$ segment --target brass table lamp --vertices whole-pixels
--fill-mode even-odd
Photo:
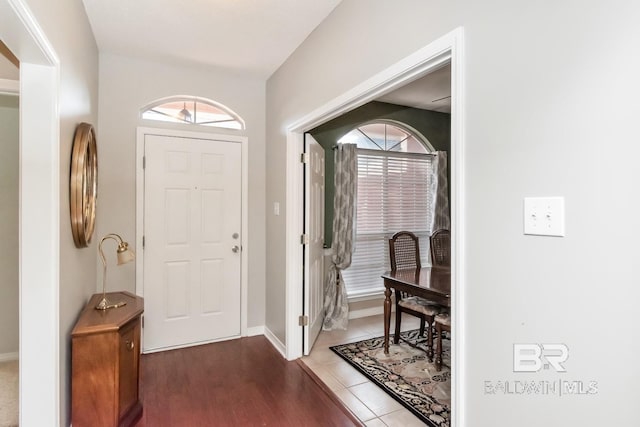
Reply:
[[[118,243],[117,252],[117,265],[125,264],[134,260],[135,256],[134,252],[129,248],[128,243],[124,241],[120,236],[114,233],[110,233],[103,237],[99,245],[99,252],[101,260],[103,264],[102,298],[95,309],[100,310],[106,310],[112,308],[117,308],[126,305],[126,301],[121,301],[116,303],[112,303],[106,299],[106,287],[107,265],[106,259],[102,247],[104,242],[109,239],[116,241]]]

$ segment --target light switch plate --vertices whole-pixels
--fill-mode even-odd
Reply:
[[[557,236],[561,237],[565,236],[565,220],[564,197],[526,197],[524,200],[524,234],[529,235]]]

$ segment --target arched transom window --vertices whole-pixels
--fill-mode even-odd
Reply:
[[[211,100],[203,98],[191,96],[177,96],[157,100],[141,109],[141,117],[144,119],[175,123],[188,124],[241,130],[245,128],[244,120],[238,115],[230,109],[223,105]]]
[[[373,122],[367,124],[361,125],[345,135],[337,142],[342,143],[356,143],[359,149],[381,150],[382,151],[425,154],[433,150],[427,140],[415,132],[395,124],[386,122]]]

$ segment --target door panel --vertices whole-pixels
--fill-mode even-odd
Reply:
[[[308,319],[308,325],[304,327],[304,354],[308,355],[321,329],[324,318],[323,302],[324,298],[324,241],[325,165],[324,148],[310,135],[305,133],[305,150],[309,159],[305,169],[305,232],[308,236],[309,242],[305,247],[304,255],[305,269],[304,309]]]
[[[241,253],[232,251],[235,246],[240,247],[241,217],[241,144],[234,142],[152,135],[145,135],[144,231],[145,235],[144,264],[145,327],[144,350],[148,351],[192,345],[240,335]]]

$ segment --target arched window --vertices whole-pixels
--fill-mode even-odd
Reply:
[[[381,121],[377,121],[364,124],[359,126],[348,133],[341,138],[337,143],[355,143],[361,149],[379,150],[393,152],[416,153],[426,154],[434,150],[428,140],[417,132],[406,125],[393,122]]]
[[[388,239],[397,231],[408,230],[419,236],[422,265],[428,265],[431,198],[435,197],[431,184],[433,180],[433,148],[426,138],[406,125],[394,122],[378,121],[360,125],[342,137],[338,143],[357,143],[358,175],[356,206],[356,240],[351,266],[342,272],[349,297],[362,297],[381,293],[384,289],[381,277],[385,270],[389,270],[389,256]]]
[[[144,119],[167,122],[234,129],[243,130],[245,126],[244,120],[234,112],[225,106],[208,99],[192,96],[175,96],[157,100],[149,104],[141,109],[141,117]]]

